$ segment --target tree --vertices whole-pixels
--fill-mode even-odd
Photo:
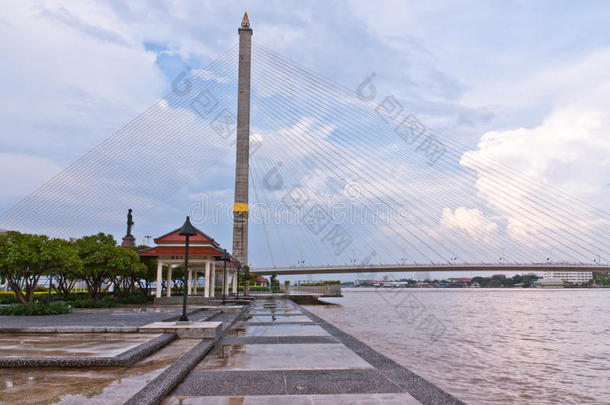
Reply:
[[[24,234],[14,231],[8,231],[0,236],[0,272],[6,279],[10,288],[15,294],[18,300],[24,305],[28,306],[32,304],[34,295],[34,290],[40,278],[45,272],[51,259],[51,250],[48,244],[48,238],[43,235]]]
[[[104,284],[109,282],[112,274],[110,270],[116,267],[115,249],[116,243],[112,235],[108,235],[103,233],[99,233],[96,235],[86,236],[79,239],[75,242],[78,252],[83,264],[82,275],[82,279],[86,282],[89,296],[89,298],[95,301],[99,298]]]
[[[74,243],[61,239],[52,239],[47,241],[49,252],[48,270],[55,280],[55,290],[60,294],[64,296],[69,294],[82,275],[82,270],[83,266],[82,261],[78,254],[78,250]]]
[[[141,277],[145,276],[146,266],[140,260],[139,256],[132,248],[119,246],[115,246],[107,263],[108,265],[109,276],[114,286],[116,294],[120,296],[130,294],[134,292],[136,283]]]
[[[256,282],[257,276],[254,274],[250,273],[250,271],[249,266],[245,265],[239,273],[238,281],[239,285],[245,285],[246,283],[253,284]]]
[[[149,284],[156,281],[158,259],[155,257],[140,256],[140,261],[145,267],[140,278],[138,280],[141,289],[143,289],[148,295],[149,289]],[[140,245],[135,248],[136,251],[148,248],[149,246],[144,245]],[[141,281],[144,281],[144,285],[142,285]]]

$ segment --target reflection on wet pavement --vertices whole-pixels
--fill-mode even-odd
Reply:
[[[241,318],[242,321],[247,322],[274,322],[278,323],[291,322],[304,322],[311,323],[311,320],[307,316],[301,315],[288,316],[276,314],[274,315],[248,315]]]
[[[221,397],[217,396],[203,397],[185,397],[177,396],[167,398],[162,405],[266,405],[270,404],[277,405],[368,405],[376,404],[381,405],[413,405],[420,404],[411,395],[398,393],[366,394],[358,394],[318,395],[273,395],[239,396]]]
[[[76,333],[54,334],[6,334],[0,334],[0,357],[44,357],[67,356],[96,356],[113,357],[130,349],[155,338],[160,334],[128,333],[113,334],[109,333]]]
[[[269,370],[290,368],[302,370],[307,369],[339,369],[372,368],[372,366],[343,345],[339,344],[248,344],[244,345],[218,345],[194,370],[213,370],[217,369],[228,370]]]
[[[272,326],[274,327],[257,325],[249,326],[235,326],[229,333],[229,335],[234,336],[328,336],[328,333],[318,326],[314,324],[290,324],[288,325],[279,323]]]
[[[81,369],[60,368],[20,369],[0,369],[0,402],[14,404],[116,404],[124,402],[137,392],[196,344],[199,340],[183,339],[174,341],[154,354],[127,367],[112,367]]]
[[[228,334],[186,377],[163,402],[163,404],[242,405],[284,404],[288,405],[333,404],[371,404],[413,405],[419,403],[376,368],[342,342],[331,335],[298,307],[285,299],[258,299],[250,305],[249,311],[230,329]]]

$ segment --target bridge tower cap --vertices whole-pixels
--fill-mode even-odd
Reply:
[[[245,12],[241,23],[241,27],[244,28],[250,28],[250,25],[248,15],[246,10]]]

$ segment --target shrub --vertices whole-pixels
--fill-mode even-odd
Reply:
[[[1,293],[0,291],[0,304],[11,304],[16,302],[17,301],[14,292],[6,292],[2,291]]]
[[[0,315],[15,315],[19,316],[42,315],[52,315],[69,313],[71,310],[71,306],[62,301],[57,301],[49,304],[45,303],[36,302],[29,306],[25,306],[20,303],[13,304],[4,306],[0,306]]]
[[[72,302],[73,307],[78,308],[107,308],[116,307],[119,303],[115,300],[110,298],[104,297],[106,298],[99,299],[95,301],[85,299],[83,300],[76,300]]]

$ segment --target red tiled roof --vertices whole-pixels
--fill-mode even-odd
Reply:
[[[159,237],[153,240],[157,244],[180,244],[184,245],[185,241],[185,236],[179,234],[181,228],[177,229]],[[196,228],[195,229],[197,234],[189,237],[190,243],[197,243],[201,244],[202,243],[210,244],[218,247],[218,243],[212,238],[203,232]]]
[[[140,256],[149,256],[172,255],[184,255],[185,251],[185,247],[159,246],[141,250],[137,252]],[[189,256],[194,255],[203,255],[219,257],[222,256],[222,252],[220,248],[212,247],[189,247]]]

